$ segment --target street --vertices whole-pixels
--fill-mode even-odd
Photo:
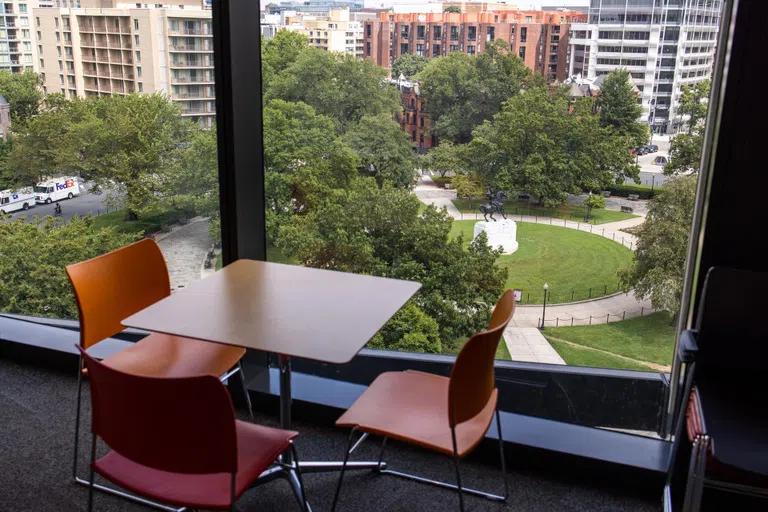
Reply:
[[[106,192],[99,195],[93,194],[82,187],[80,195],[70,199],[63,199],[60,203],[62,210],[62,218],[66,220],[70,219],[75,215],[84,216],[90,213],[96,214],[105,212],[106,208],[105,202],[107,197]],[[51,204],[39,204],[30,208],[26,211],[18,211],[11,214],[11,219],[26,218],[43,217],[47,215],[53,215],[54,211],[55,203]]]
[[[657,152],[639,156],[638,162],[641,169],[640,176],[640,183],[644,185],[661,185],[671,178],[663,174],[664,165],[654,165],[654,159],[658,156],[663,156],[669,158],[669,151],[670,135],[653,135],[650,144],[656,144],[659,148]]]

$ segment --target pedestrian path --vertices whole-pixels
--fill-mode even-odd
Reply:
[[[566,364],[562,358],[552,347],[537,328],[533,327],[519,327],[509,326],[505,331],[503,336],[512,360],[522,362],[532,362],[550,364],[558,364],[562,365]]]
[[[574,303],[547,305],[545,314],[546,326],[554,326],[556,318],[561,320],[557,323],[561,326],[571,326],[571,319],[576,319],[572,325],[584,325],[606,323],[606,317],[610,314],[610,321],[618,321],[622,316],[622,312],[627,312],[627,317],[633,317],[653,311],[650,300],[640,300],[635,297],[634,292],[630,291],[588,301]],[[540,325],[543,312],[543,305],[517,306],[512,322],[517,327],[536,327]]]

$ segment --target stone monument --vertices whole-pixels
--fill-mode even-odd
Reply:
[[[475,238],[482,232],[486,233],[489,245],[496,250],[501,245],[504,254],[513,254],[518,248],[518,243],[516,239],[516,222],[509,219],[499,220],[501,221],[490,222],[480,221],[475,224],[473,237]]]

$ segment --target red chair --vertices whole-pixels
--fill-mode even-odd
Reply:
[[[77,344],[85,363],[91,386],[92,420],[92,436],[88,510],[93,508],[94,473],[98,473],[113,483],[141,496],[176,506],[218,510],[234,510],[235,502],[281,454],[290,449],[294,458],[298,459],[292,441],[299,433],[237,421],[229,393],[217,377],[210,375],[174,378],[147,377],[125,373],[100,363]],[[99,437],[112,449],[104,456],[96,460],[96,445]],[[303,506],[307,510],[303,484],[299,475]]]

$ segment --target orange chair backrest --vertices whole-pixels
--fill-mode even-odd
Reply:
[[[473,418],[485,408],[495,388],[494,363],[497,347],[505,329],[514,314],[515,304],[513,290],[507,290],[498,301],[493,311],[488,330],[477,333],[469,339],[458,355],[450,375],[448,399],[449,403],[449,423],[451,428]]]
[[[68,266],[66,270],[74,290],[78,306],[81,338],[80,344],[85,349],[123,330],[121,320],[170,295],[170,282],[165,260],[156,242],[150,239],[145,239],[128,246],[89,260]]]

